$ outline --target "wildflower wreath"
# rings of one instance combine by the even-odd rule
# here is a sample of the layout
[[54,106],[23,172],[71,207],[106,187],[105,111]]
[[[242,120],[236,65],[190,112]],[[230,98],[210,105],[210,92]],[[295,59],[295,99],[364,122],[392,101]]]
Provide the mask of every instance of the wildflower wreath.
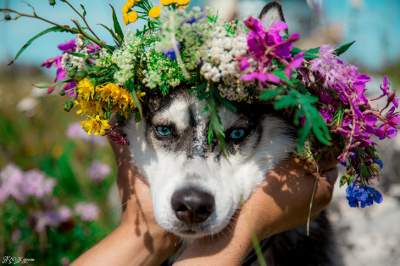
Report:
[[[341,184],[347,184],[347,198],[351,207],[365,207],[382,201],[382,195],[370,185],[378,178],[382,163],[376,151],[376,141],[394,137],[400,122],[397,97],[390,89],[389,79],[385,76],[380,87],[381,94],[378,98],[369,100],[366,95],[366,84],[372,79],[367,75],[359,72],[357,68],[339,58],[353,43],[346,44],[335,49],[328,45],[303,51],[292,44],[300,38],[298,33],[288,34],[287,24],[281,20],[266,29],[258,19],[251,17],[243,21],[235,20],[224,24],[212,10],[196,8],[187,9],[190,0],[160,0],[160,6],[153,6],[150,0],[128,0],[121,10],[124,24],[134,23],[140,19],[144,21],[143,28],[135,32],[123,31],[118,20],[115,10],[112,6],[113,28],[100,24],[112,37],[115,43],[110,45],[101,40],[86,20],[86,8],[82,5],[78,9],[67,0],[58,0],[71,8],[79,17],[80,21],[72,19],[73,25],[62,25],[38,15],[34,9],[31,15],[11,9],[1,9],[6,15],[7,21],[27,17],[47,22],[51,27],[41,32],[28,41],[17,54],[15,60],[36,39],[50,32],[67,32],[75,34],[76,38],[58,46],[62,54],[44,62],[42,66],[49,68],[55,67],[57,73],[53,84],[46,86],[49,93],[56,91],[67,99],[64,108],[69,112],[73,107],[82,118],[81,125],[88,134],[108,135],[117,141],[127,143],[110,124],[111,117],[116,116],[123,121],[134,115],[139,122],[142,114],[141,107],[147,92],[168,95],[172,90],[184,87],[205,102],[209,120],[208,138],[210,143],[215,140],[224,148],[224,130],[217,112],[220,105],[236,111],[240,102],[264,102],[291,119],[298,130],[298,154],[320,156],[328,149],[336,148],[339,154],[338,159],[347,169],[341,179]],[[383,108],[376,108],[372,101],[385,100]],[[57,4],[55,0],[50,1],[51,6]]]

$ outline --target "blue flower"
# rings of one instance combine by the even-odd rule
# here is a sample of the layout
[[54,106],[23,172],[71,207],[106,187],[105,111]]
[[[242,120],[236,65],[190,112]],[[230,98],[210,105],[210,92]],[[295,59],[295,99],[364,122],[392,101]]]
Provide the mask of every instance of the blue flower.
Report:
[[188,24],[192,24],[196,22],[197,21],[196,17],[192,17],[190,18],[186,21]]
[[[175,61],[177,57],[176,53],[175,52],[174,48],[172,48],[168,50],[163,50],[163,55],[167,57],[173,61]],[[181,48],[181,44],[179,43],[177,43],[177,49],[180,50]]]
[[382,170],[384,165],[382,160],[378,158],[374,159],[374,162],[379,165],[380,169],[381,168]]
[[353,207],[358,207],[365,208],[365,207],[373,205],[374,203],[375,202],[379,204],[383,201],[382,194],[374,188],[363,185],[357,184],[358,183],[353,183],[347,187],[346,192],[346,197],[350,206]]
[[169,49],[171,50],[163,51],[163,54],[170,59],[174,61],[176,60],[176,54],[174,50],[175,49]]

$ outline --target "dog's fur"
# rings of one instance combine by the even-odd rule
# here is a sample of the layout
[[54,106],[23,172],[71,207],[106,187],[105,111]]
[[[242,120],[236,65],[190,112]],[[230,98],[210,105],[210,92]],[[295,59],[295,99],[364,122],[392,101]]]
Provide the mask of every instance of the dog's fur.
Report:
[[[202,101],[182,88],[165,97],[150,94],[143,111],[144,117],[142,123],[136,123],[133,118],[124,129],[128,136],[133,160],[149,183],[152,196],[155,217],[160,226],[173,233],[186,239],[198,238],[219,233],[228,225],[232,217],[254,190],[265,179],[265,174],[294,151],[296,141],[291,126],[267,107],[243,104],[237,114],[221,107],[219,113],[227,137],[226,141],[228,156],[223,155],[218,145],[208,145],[207,136],[209,120]],[[308,253],[307,247],[324,250],[322,243],[327,239],[318,230],[325,227],[324,232],[329,232],[329,224],[322,216],[322,222],[315,225],[316,229],[309,238],[298,231],[292,231],[286,235],[282,234],[270,241],[270,252],[266,254],[270,265],[330,265],[327,254],[319,252],[320,261],[305,260],[307,252],[310,257],[317,255]],[[172,195],[177,191],[184,188],[195,188],[208,193],[214,198],[215,206],[211,214],[203,223],[188,224],[178,219],[171,206]],[[267,27],[277,20],[283,20],[282,10],[277,3],[266,5],[260,17]],[[229,138],[233,129],[242,129],[246,136],[239,142]],[[158,127],[165,127],[173,133],[167,137],[159,137]],[[256,260],[250,256],[246,260],[245,264],[250,265]],[[312,240],[318,241],[317,246]],[[318,234],[314,240],[313,234]]]

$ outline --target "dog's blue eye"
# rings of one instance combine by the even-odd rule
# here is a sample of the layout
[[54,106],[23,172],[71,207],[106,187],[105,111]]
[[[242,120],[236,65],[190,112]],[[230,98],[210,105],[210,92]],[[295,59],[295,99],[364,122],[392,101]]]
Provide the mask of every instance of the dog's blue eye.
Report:
[[230,138],[235,141],[243,139],[245,137],[246,133],[245,129],[241,128],[236,128],[238,129],[233,129],[230,134]]
[[157,135],[159,135],[161,137],[168,137],[172,136],[173,132],[172,128],[167,126],[158,126],[155,128]]

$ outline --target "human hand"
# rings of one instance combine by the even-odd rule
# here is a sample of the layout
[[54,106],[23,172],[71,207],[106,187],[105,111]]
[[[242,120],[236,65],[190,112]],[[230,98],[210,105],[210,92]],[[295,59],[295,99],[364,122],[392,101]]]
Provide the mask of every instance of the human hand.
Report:
[[309,214],[310,205],[314,184],[317,184],[311,210],[311,217],[318,215],[331,201],[334,185],[338,174],[335,160],[320,162],[322,175],[310,174],[301,162],[295,159],[290,159],[282,163],[267,175],[266,182],[260,185],[241,209],[239,213],[232,220],[230,226],[219,235],[194,241],[185,250],[175,265],[239,265],[252,247],[251,239],[254,234],[260,240],[272,235],[306,224]]
[[116,266],[139,265],[159,265],[175,252],[178,247],[178,238],[162,229],[156,222],[154,217],[150,191],[148,186],[131,162],[131,158],[128,146],[120,145],[110,140],[110,142],[116,158],[118,173],[117,182],[121,199],[122,209],[121,223],[113,232],[100,242],[82,255],[71,264],[75,266],[83,266],[90,265],[105,266],[112,265]]

